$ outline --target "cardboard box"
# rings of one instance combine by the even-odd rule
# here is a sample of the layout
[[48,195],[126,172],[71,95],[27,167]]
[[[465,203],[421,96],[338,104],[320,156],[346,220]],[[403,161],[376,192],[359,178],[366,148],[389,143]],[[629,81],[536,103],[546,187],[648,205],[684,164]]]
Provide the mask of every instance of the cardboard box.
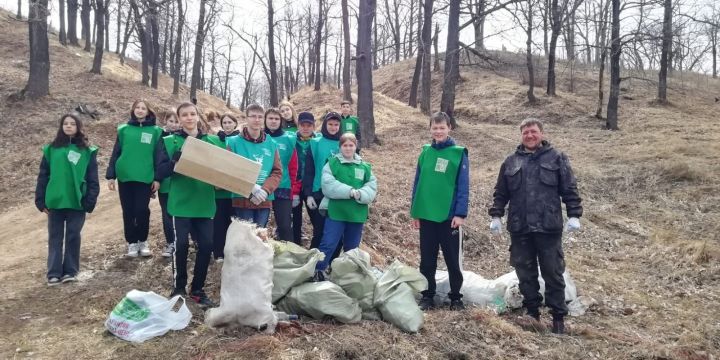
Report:
[[261,167],[259,163],[248,159],[229,151],[193,137],[188,137],[183,145],[181,158],[175,165],[175,172],[182,174],[243,196],[249,197],[258,177]]

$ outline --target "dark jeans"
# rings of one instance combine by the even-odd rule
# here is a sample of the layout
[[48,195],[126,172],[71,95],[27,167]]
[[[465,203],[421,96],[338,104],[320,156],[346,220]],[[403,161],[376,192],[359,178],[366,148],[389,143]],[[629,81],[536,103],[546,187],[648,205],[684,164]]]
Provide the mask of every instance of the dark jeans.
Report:
[[47,275],[48,279],[53,277],[60,278],[64,275],[76,276],[79,272],[79,268],[81,237],[81,232],[86,216],[85,211],[79,210],[62,209],[58,210],[49,210],[48,219],[48,259],[47,264],[48,270]]
[[270,208],[260,209],[256,209],[238,208],[234,208],[235,214],[238,218],[255,224],[259,227],[266,227],[269,219],[270,213]]
[[276,235],[279,240],[294,242],[292,224],[292,200],[288,199],[275,199],[272,203],[274,217],[277,229],[276,230]]
[[523,303],[530,315],[538,315],[543,298],[539,292],[540,287],[538,279],[538,265],[545,283],[545,303],[550,308],[554,318],[563,318],[568,312],[564,297],[565,285],[563,275],[565,268],[564,256],[562,248],[562,233],[539,233],[511,234],[510,259],[519,279],[519,288],[524,298]]
[[[306,197],[300,194],[300,204],[292,209],[292,218],[293,242],[299,245],[302,245],[302,228],[303,220],[302,222],[303,214],[303,208],[308,208],[305,204]],[[307,211],[310,212],[309,208]]]
[[227,230],[231,222],[231,217],[233,216],[234,212],[232,205],[232,199],[229,198],[225,199],[216,199],[216,212],[213,221],[213,254],[216,259],[224,256],[224,249],[226,241]]
[[150,216],[149,204],[151,192],[151,184],[147,184],[139,182],[121,182],[117,181],[121,206],[123,214],[124,232],[125,238],[128,243],[134,243],[146,241],[148,237]]
[[422,292],[423,296],[428,297],[434,297],[436,292],[436,285],[435,278],[439,249],[442,249],[449,277],[450,289],[448,295],[451,300],[457,300],[462,298],[461,289],[463,281],[463,276],[460,265],[460,258],[462,250],[462,245],[460,239],[460,228],[455,229],[451,228],[451,219],[440,223],[432,221],[420,219],[420,272],[426,277],[428,284],[428,289]]
[[191,235],[198,245],[198,249],[196,255],[193,279],[191,285],[191,292],[203,290],[206,278],[212,250],[213,224],[213,220],[208,218],[197,218],[173,217],[175,233],[175,264],[174,285],[176,289],[185,289],[187,282],[187,262],[189,247],[189,235]]
[[315,248],[319,248],[322,237],[324,231],[325,217],[321,214],[317,208],[313,210],[308,208],[308,212],[313,229],[311,242],[310,249]]
[[319,248],[319,250],[325,254],[325,258],[316,265],[316,270],[323,270],[327,268],[335,258],[339,255],[340,249],[347,251],[357,248],[361,241],[364,223],[357,223],[333,220],[327,217],[325,223],[323,236]]
[[174,242],[174,233],[172,217],[168,213],[167,211],[168,193],[162,193],[158,192],[158,196],[159,202],[161,208],[162,216],[163,232],[167,243],[170,244]]

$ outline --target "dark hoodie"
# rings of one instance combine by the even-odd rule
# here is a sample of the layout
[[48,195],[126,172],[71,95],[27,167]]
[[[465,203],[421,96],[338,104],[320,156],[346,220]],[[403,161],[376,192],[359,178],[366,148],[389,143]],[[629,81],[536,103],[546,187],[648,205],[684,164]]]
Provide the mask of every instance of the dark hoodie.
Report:
[[228,137],[240,135],[240,130],[235,130],[228,134],[223,130],[222,130],[217,133],[218,138],[224,143]]
[[[117,160],[121,154],[122,149],[121,148],[119,140],[119,135],[117,135],[115,143],[113,149],[106,172],[106,179],[110,180],[112,179],[116,179],[116,174],[115,165]],[[140,127],[155,126],[156,124],[156,117],[153,112],[149,112],[145,118],[144,122],[139,122],[136,116],[131,111],[131,116],[127,123],[130,126],[136,126]]]

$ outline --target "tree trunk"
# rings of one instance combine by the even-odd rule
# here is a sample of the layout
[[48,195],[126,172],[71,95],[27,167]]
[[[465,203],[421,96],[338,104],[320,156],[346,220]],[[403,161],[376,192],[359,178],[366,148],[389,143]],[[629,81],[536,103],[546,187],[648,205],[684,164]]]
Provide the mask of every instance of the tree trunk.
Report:
[[473,24],[475,39],[475,50],[480,51],[485,49],[484,42],[484,28],[486,17],[483,13],[484,13],[486,6],[486,0],[476,0],[476,12],[473,20]]
[[109,53],[110,51],[109,31],[110,27],[110,12],[109,8],[110,0],[105,0],[105,11],[104,15],[105,33],[104,47],[104,51]]
[[664,0],[664,10],[662,46],[661,55],[658,88],[658,101],[661,103],[667,103],[667,81],[668,67],[670,62],[669,57],[672,45],[672,0]]
[[611,43],[611,71],[610,90],[607,108],[607,113],[606,128],[610,130],[619,130],[618,125],[618,107],[620,88],[620,64],[621,50],[620,27],[620,0],[612,0],[612,20]]
[[602,110],[604,95],[604,73],[607,56],[607,27],[608,7],[610,3],[610,0],[605,1],[604,11],[601,14],[600,18],[601,24],[599,29],[600,35],[600,40],[598,44],[599,48],[599,57],[598,62],[599,66],[598,85],[598,105],[596,111],[595,117],[602,120]]
[[431,44],[432,26],[433,0],[425,0],[424,9],[424,16],[422,32],[422,39],[421,44],[423,48],[422,53],[421,94],[420,108],[423,113],[430,116],[431,98]]
[[377,17],[374,17],[373,22],[373,33],[372,50],[373,68],[374,70],[379,68],[377,60],[378,60],[378,40],[377,35],[378,37],[377,22]]
[[435,32],[432,40],[434,49],[433,66],[433,71],[439,72],[440,70],[439,48],[438,48],[439,26],[438,22],[435,25]]
[[420,80],[420,76],[422,71],[423,57],[423,44],[422,44],[424,24],[423,23],[423,15],[422,17],[423,9],[421,2],[418,11],[418,31],[417,38],[418,44],[417,51],[416,63],[411,84],[409,100],[408,101],[408,105],[412,107],[417,108],[417,99],[418,87]]
[[[67,41],[65,23],[65,0],[59,0],[59,41],[63,46],[67,46]],[[17,8],[20,9],[20,6]]]
[[534,95],[534,88],[535,84],[534,75],[534,71],[532,55],[532,48],[533,10],[532,6],[533,4],[533,0],[528,0],[528,11],[526,15],[527,25],[526,32],[527,36],[526,45],[526,59],[528,71],[528,90],[527,92],[528,102],[532,104],[536,102],[536,98]]
[[105,43],[105,22],[106,4],[101,0],[95,0],[95,24],[97,28],[95,51],[91,73],[101,74],[102,60]]
[[152,62],[151,85],[153,89],[158,89],[159,77],[160,49],[159,40],[158,9],[157,5],[153,4],[147,10],[149,14],[148,19],[150,23],[151,34],[152,54],[151,58]]
[[372,65],[373,64],[372,57],[371,36],[373,20],[375,16],[376,6],[376,0],[359,0],[358,34],[357,41],[356,72],[358,88],[358,98],[357,111],[361,126],[361,146],[366,148],[375,142],[375,128],[373,100]]
[[167,65],[168,45],[173,40],[169,39],[170,35],[170,27],[171,29],[170,23],[167,18],[171,18],[171,20],[174,24],[175,17],[171,16],[169,10],[171,5],[166,4],[165,16],[164,37],[163,42],[162,53],[160,63],[160,68],[163,74],[167,74]]
[[712,63],[712,76],[713,78],[717,78],[717,53],[718,31],[718,27],[714,27],[710,30],[712,31],[711,36],[711,41]]
[[445,112],[450,117],[452,129],[457,128],[457,122],[454,115],[454,107],[456,86],[459,79],[459,59],[460,55],[459,44],[459,28],[460,0],[450,0],[449,7],[449,12],[447,28],[448,34],[446,44],[444,74],[443,88],[441,100],[441,111]]
[[274,12],[272,0],[268,0],[268,56],[270,75],[270,105],[275,108],[279,102],[278,95],[277,68],[277,64],[275,56],[274,39],[275,41],[274,30]]
[[67,0],[67,39],[70,45],[79,46],[79,43],[77,35],[77,18],[78,4],[78,0]]
[[115,53],[120,55],[121,39],[121,35],[122,15],[121,17],[122,11],[122,0],[118,0],[117,10],[116,23],[117,27],[116,38],[116,49]]
[[149,76],[150,49],[151,45],[148,38],[147,29],[143,26],[142,20],[136,0],[130,0],[130,5],[133,12],[135,20],[134,22],[140,42],[141,52],[141,60],[142,64],[141,71],[141,83],[146,86],[149,86],[150,77]]
[[323,21],[323,0],[318,0],[318,4],[319,8],[317,28],[315,42],[315,52],[314,59],[315,57],[314,84],[314,91],[319,91],[320,89],[321,78],[320,69],[321,50]]
[[543,43],[544,55],[547,57],[549,54],[549,45],[548,38],[549,20],[550,14],[551,0],[544,0],[544,4],[542,13],[543,23]]
[[91,34],[90,13],[91,9],[90,0],[82,0],[81,17],[81,22],[83,37],[85,41],[84,51],[90,52],[92,44],[91,41]]
[[184,25],[185,18],[185,14],[183,11],[183,0],[177,0],[177,12],[178,26],[177,26],[174,50],[174,69],[175,71],[173,75],[174,79],[173,84],[173,94],[178,96],[179,92],[179,85],[181,72],[182,42],[182,32]]
[[343,23],[342,27],[344,43],[343,50],[343,63],[342,72],[343,94],[343,99],[347,101],[353,102],[351,94],[350,62],[351,55],[350,48],[351,45],[349,17],[347,0],[341,0],[342,18]]
[[205,20],[206,2],[209,0],[200,0],[200,5],[197,30],[195,45],[191,84],[190,93],[190,100],[197,99],[197,90],[201,85],[201,72],[202,52],[205,34]]
[[[22,10],[21,12],[22,5],[22,1],[20,0],[18,0],[17,9],[16,18],[17,20],[21,20],[22,18]],[[60,0],[63,1],[65,0]]]
[[556,79],[555,70],[557,41],[562,28],[562,9],[559,9],[558,0],[551,0],[552,2],[550,12],[552,17],[551,26],[551,32],[548,56],[547,88],[546,91],[547,95],[552,96],[556,96],[556,85],[555,81]]
[[29,30],[29,74],[28,81],[25,87],[22,91],[23,95],[31,99],[37,99],[49,94],[49,74],[50,70],[49,43],[47,33],[47,18],[50,14],[48,7],[48,0],[31,0],[29,3],[28,22]]
[[129,40],[130,36],[133,31],[135,26],[132,14],[131,15],[132,9],[131,7],[128,11],[125,26],[125,30],[123,42],[121,51],[119,55],[121,65],[124,65],[125,54]]

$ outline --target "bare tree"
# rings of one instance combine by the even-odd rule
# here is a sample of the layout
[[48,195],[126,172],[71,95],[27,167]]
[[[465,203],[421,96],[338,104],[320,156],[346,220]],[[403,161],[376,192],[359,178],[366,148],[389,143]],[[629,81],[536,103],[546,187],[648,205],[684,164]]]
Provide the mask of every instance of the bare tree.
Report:
[[104,42],[105,52],[110,52],[110,43],[109,36],[110,30],[109,32],[110,26],[110,0],[105,0],[105,10],[104,14],[105,32],[105,38]]
[[343,25],[342,23],[343,39],[344,39],[343,46],[343,61],[342,73],[343,95],[343,99],[352,103],[350,69],[350,29],[348,7],[347,0],[341,0],[342,19]]
[[400,10],[400,4],[399,0],[393,0],[391,8],[389,1],[385,0],[385,4],[387,25],[389,26],[391,35],[393,39],[393,46],[395,54],[395,62],[400,62],[400,55],[401,43],[400,39],[401,29],[400,18],[399,14]]
[[659,76],[658,87],[658,102],[663,103],[667,103],[667,81],[668,67],[670,62],[669,55],[672,51],[671,46],[672,48],[672,0],[663,0],[664,10],[664,14],[662,32],[662,45]]
[[[68,45],[67,44],[67,39],[65,25],[65,0],[59,0],[59,42],[64,46]],[[17,8],[20,9],[20,6]]]
[[435,25],[435,29],[434,34],[432,40],[434,51],[435,56],[433,58],[433,71],[437,72],[440,71],[440,60],[438,43],[439,39],[439,25],[436,21]]
[[604,94],[604,80],[605,66],[607,55],[607,41],[608,19],[610,0],[602,0],[605,4],[599,9],[602,9],[598,17],[600,21],[600,26],[598,30],[599,34],[598,36],[599,40],[596,45],[598,48],[599,56],[598,65],[599,63],[598,86],[598,105],[596,111],[595,117],[602,120],[602,110]]
[[621,49],[620,26],[620,0],[611,0],[612,8],[611,45],[611,71],[610,90],[607,108],[607,113],[606,128],[610,130],[619,130],[618,125],[618,108],[620,88],[620,65]]
[[315,42],[314,44],[315,46],[314,58],[315,62],[314,79],[314,91],[320,91],[320,61],[322,36],[323,22],[323,10],[324,0],[318,0],[318,19]]
[[358,106],[357,104],[358,117],[361,123],[362,141],[361,147],[367,148],[375,141],[375,128],[373,100],[372,65],[373,64],[372,57],[371,36],[373,20],[376,10],[376,0],[359,0],[359,9],[356,66],[356,72],[358,88]]
[[[22,1],[20,0],[18,0],[17,11],[16,15],[16,19],[18,20],[22,19]],[[60,0],[63,1],[65,0]]]
[[179,92],[179,85],[181,72],[182,42],[182,33],[185,22],[185,14],[183,10],[183,0],[176,0],[177,8],[177,13],[178,23],[176,37],[175,42],[174,67],[174,71],[173,75],[174,79],[173,84],[173,94],[178,96]]
[[[533,7],[536,0],[528,0],[526,10],[521,2],[518,5],[518,11],[511,12],[520,26],[526,32],[526,64],[528,71],[528,89],[527,93],[528,101],[531,105],[536,102],[536,98],[534,94],[535,79],[534,76],[534,68],[532,54],[532,48],[533,40],[532,42],[533,19]],[[518,12],[522,14],[522,18],[517,14]]]
[[131,35],[135,29],[135,25],[132,14],[132,8],[129,8],[126,18],[125,27],[122,45],[122,48],[119,54],[120,61],[121,65],[124,65],[125,54],[129,40]]
[[[423,20],[423,7],[419,6],[419,13],[418,26],[419,32],[417,37],[418,41],[418,51],[411,84],[409,100],[408,105],[415,108],[417,107],[417,99],[418,87],[423,66],[424,52],[423,44],[425,31],[428,30],[428,39],[430,29],[425,26]],[[432,2],[432,0],[426,0],[425,3]],[[432,3],[429,4],[432,8]]]
[[136,0],[129,0],[129,2],[135,18],[134,27],[137,32],[138,38],[140,42],[141,54],[141,83],[146,86],[149,86],[150,77],[149,74],[149,65],[151,54],[151,46],[149,37],[146,28],[143,24],[143,15],[140,14],[139,8]]
[[79,46],[79,43],[77,35],[77,18],[78,4],[78,0],[67,0],[67,22],[68,20],[67,29],[67,38],[70,45]]
[[278,99],[277,78],[277,64],[275,56],[275,50],[274,43],[275,39],[274,30],[275,26],[274,21],[274,9],[272,0],[268,0],[267,4],[268,8],[268,59],[270,75],[269,87],[270,91],[270,105],[274,107],[278,105],[279,101]]
[[421,97],[420,106],[421,110],[424,114],[429,115],[431,103],[430,101],[431,93],[431,43],[432,23],[433,5],[433,0],[425,0],[424,10],[424,17],[422,35],[422,40],[421,44],[422,48],[422,55],[421,88]]
[[90,0],[82,0],[81,17],[81,24],[83,33],[83,37],[85,41],[84,51],[90,52],[92,44],[91,43],[91,32],[90,15],[91,7]]
[[105,21],[106,3],[103,2],[103,0],[94,0],[95,4],[95,23],[97,27],[96,42],[95,47],[95,51],[92,68],[90,72],[97,74],[101,74],[102,60],[104,47],[105,35]]
[[197,90],[201,85],[201,70],[202,52],[205,36],[205,22],[206,18],[205,15],[207,2],[212,0],[200,0],[200,5],[197,30],[195,44],[194,58],[192,72],[192,76],[190,92],[190,99],[196,99],[197,95]]
[[450,117],[452,128],[457,128],[457,123],[454,114],[455,91],[459,77],[459,58],[460,54],[459,43],[459,28],[460,0],[450,0],[447,30],[448,34],[446,44],[443,88],[440,107],[442,111]]
[[555,54],[558,38],[560,34],[567,14],[574,14],[576,10],[582,2],[582,0],[551,0],[550,15],[551,34],[550,39],[548,57],[547,89],[546,91],[547,95],[554,96],[556,95],[556,77],[555,72],[556,56]]
[[49,74],[50,70],[49,43],[47,33],[47,18],[49,15],[48,0],[29,0],[28,22],[29,32],[29,75],[27,84],[20,94],[31,99],[36,99],[45,96],[49,94]]

